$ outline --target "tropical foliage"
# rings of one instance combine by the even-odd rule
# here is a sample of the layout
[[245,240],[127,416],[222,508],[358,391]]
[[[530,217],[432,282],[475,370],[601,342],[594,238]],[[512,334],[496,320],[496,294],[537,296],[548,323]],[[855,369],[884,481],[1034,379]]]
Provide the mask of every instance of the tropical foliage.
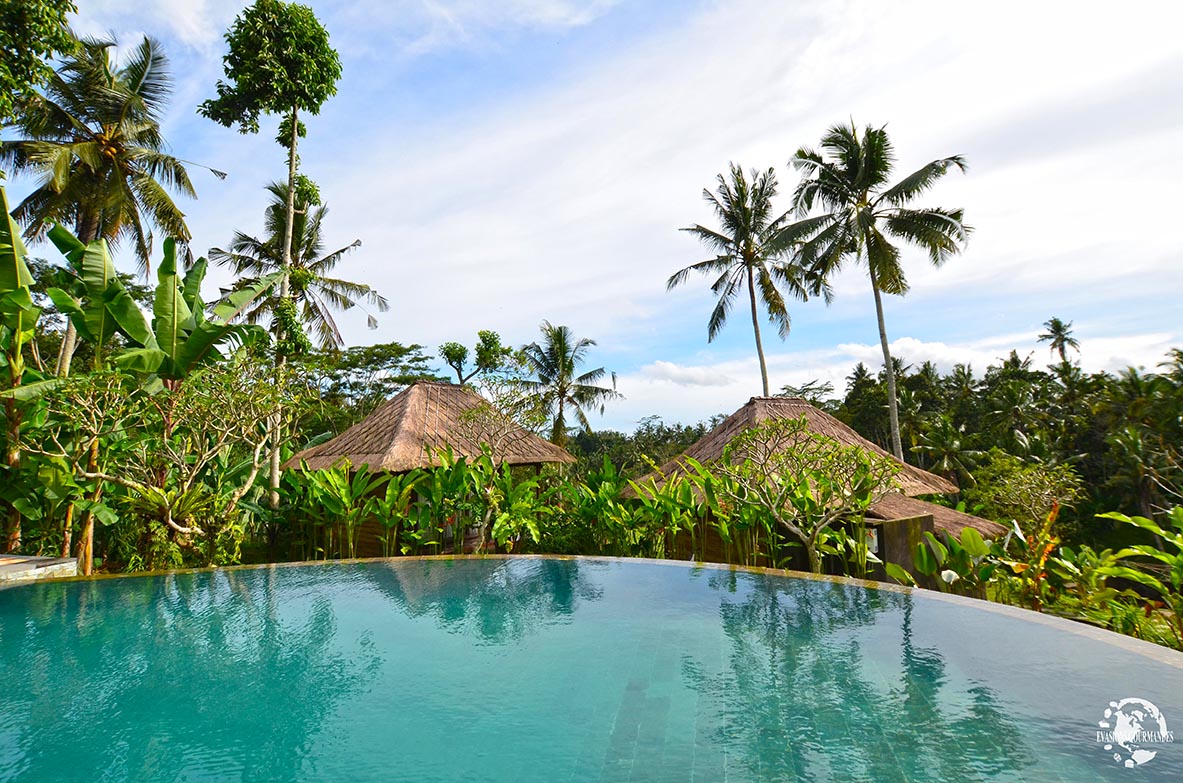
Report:
[[17,101],[30,96],[53,73],[47,62],[54,55],[67,52],[74,47],[75,41],[68,28],[67,16],[77,10],[73,0],[27,0],[17,3],[6,3],[0,10],[0,49],[6,53],[0,64],[0,122],[6,122],[12,115]]
[[[4,419],[0,487],[6,551],[77,558],[83,574],[282,560],[497,551],[707,559],[878,578],[1013,604],[1183,648],[1183,351],[1174,348],[1158,368],[1088,373],[1073,359],[1083,351],[1070,322],[1051,317],[1039,337],[1057,361],[1042,370],[1015,351],[980,374],[965,364],[943,373],[932,361],[914,366],[888,350],[881,294],[907,292],[900,248],[917,245],[938,265],[963,248],[969,232],[960,210],[913,206],[946,172],[966,167],[960,156],[937,159],[892,184],[893,150],[883,128],[833,127],[816,152],[802,147],[790,163],[804,173],[786,210],[778,212],[776,174],[733,167],[706,196],[720,225],[686,228],[716,254],[671,276],[671,289],[696,272],[710,275],[716,302],[707,329],[713,340],[746,290],[765,395],[770,392],[760,327],[763,316],[788,335],[788,297],[828,296],[831,277],[851,261],[866,267],[874,294],[884,357],[883,370],[856,365],[839,400],[827,382],[782,387],[783,395],[805,398],[914,465],[942,474],[962,488],[956,497],[932,499],[1002,523],[1005,534],[925,532],[899,562],[883,562],[868,542],[868,516],[894,487],[900,462],[811,433],[804,420],[773,421],[739,433],[713,463],[684,459],[670,476],[657,470],[718,423],[671,424],[649,416],[631,434],[592,430],[591,415],[616,399],[615,374],[590,362],[596,341],[544,320],[539,340],[514,349],[493,330],[480,330],[475,348],[445,341],[434,354],[415,342],[347,347],[333,313],[357,306],[388,308],[372,287],[330,276],[358,242],[328,253],[322,239],[327,210],[313,181],[297,172],[301,114],[315,114],[335,91],[341,65],[314,13],[296,4],[257,0],[227,33],[226,77],[200,111],[221,124],[256,133],[262,114],[278,114],[289,178],[273,185],[262,237],[239,233],[211,256],[237,278],[211,302],[203,294],[208,263],[188,253],[188,230],[171,194],[194,195],[183,161],[169,156],[160,125],[170,83],[160,44],[147,37],[119,64],[108,40],[66,41],[58,28],[69,4],[31,3],[0,11],[3,36],[24,25],[31,39],[0,67],[18,138],[2,143],[0,158],[16,175],[34,178],[33,193],[11,212],[0,188],[0,398]],[[391,475],[352,465],[278,471],[282,458],[343,431],[417,379],[443,380],[433,356],[485,401],[447,425],[484,441],[471,454],[437,451],[438,467]],[[567,467],[511,466],[502,443],[525,428],[572,449],[577,463]],[[118,242],[156,282],[136,283],[114,263]],[[49,259],[31,259],[22,236],[48,241]],[[63,55],[55,70],[45,62],[52,51]]]
[[169,154],[158,123],[172,91],[167,59],[157,41],[145,36],[121,65],[111,58],[117,44],[113,39],[82,39],[45,83],[44,91],[23,99],[12,128],[20,137],[0,142],[0,162],[16,173],[38,177],[38,186],[17,207],[13,215],[26,226],[26,237],[41,238],[56,222],[72,225],[83,244],[101,237],[113,245],[129,240],[143,272],[149,271],[153,224],[166,236],[188,241],[190,235],[183,214],[170,195],[170,189],[191,198],[196,195],[183,162]]

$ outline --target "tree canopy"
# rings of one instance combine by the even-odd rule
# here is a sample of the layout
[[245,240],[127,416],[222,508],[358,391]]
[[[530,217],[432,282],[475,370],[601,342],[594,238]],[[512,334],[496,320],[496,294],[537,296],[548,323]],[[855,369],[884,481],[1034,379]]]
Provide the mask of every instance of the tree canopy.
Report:
[[0,60],[0,124],[7,122],[14,114],[19,101],[34,94],[36,88],[43,85],[53,71],[48,61],[55,55],[71,51],[76,43],[68,28],[67,16],[77,10],[73,0],[21,0],[0,4],[0,50],[5,54]]
[[276,0],[257,0],[239,15],[225,37],[229,50],[223,59],[226,79],[217,82],[217,98],[203,102],[198,109],[201,114],[227,127],[237,125],[241,133],[258,133],[261,114],[287,114],[295,110],[318,114],[323,103],[336,93],[336,84],[341,75],[340,57],[329,43],[329,35],[308,6]]

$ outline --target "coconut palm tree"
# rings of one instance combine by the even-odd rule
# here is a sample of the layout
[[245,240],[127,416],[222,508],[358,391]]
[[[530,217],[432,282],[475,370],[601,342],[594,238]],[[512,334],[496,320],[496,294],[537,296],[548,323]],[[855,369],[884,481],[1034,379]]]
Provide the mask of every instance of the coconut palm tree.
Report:
[[1043,325],[1047,331],[1041,334],[1037,338],[1039,342],[1048,342],[1050,351],[1058,354],[1062,362],[1067,362],[1066,349],[1071,348],[1079,352],[1079,343],[1072,335],[1072,321],[1065,323],[1059,317],[1054,317],[1046,321]]
[[795,298],[805,301],[809,293],[822,293],[829,301],[829,289],[823,285],[811,285],[812,279],[786,257],[794,235],[784,231],[787,215],[775,216],[772,204],[778,185],[774,170],[759,172],[754,169],[746,176],[741,166],[731,163],[728,178],[718,174],[716,193],[704,189],[703,197],[712,207],[721,225],[718,231],[698,225],[680,229],[694,234],[718,255],[678,271],[667,280],[667,291],[686,281],[692,271],[717,277],[710,288],[718,299],[708,322],[708,341],[713,341],[726,322],[732,305],[742,290],[747,289],[764,396],[771,396],[760,328],[759,303],[763,303],[768,319],[776,324],[781,338],[788,337],[791,321],[778,282]]
[[[382,312],[389,311],[388,301],[370,286],[327,276],[348,252],[360,246],[360,240],[330,253],[324,254],[323,224],[329,210],[326,205],[313,203],[312,190],[297,187],[297,194],[291,258],[288,275],[291,298],[302,326],[314,333],[321,348],[339,348],[345,343],[332,314],[333,310],[349,310],[363,301]],[[217,264],[228,267],[239,277],[232,290],[251,287],[264,277],[285,268],[283,246],[286,233],[287,184],[273,181],[266,189],[273,195],[265,219],[266,239],[259,239],[237,231],[228,249],[212,248],[208,256]],[[279,333],[276,312],[282,298],[276,291],[246,311],[243,317],[249,324],[269,320],[273,332]],[[368,323],[372,329],[378,325],[373,315],[368,315]]]
[[[568,413],[572,414],[583,431],[591,432],[585,409],[597,407],[602,414],[606,402],[622,396],[615,391],[616,375],[601,367],[577,375],[578,367],[585,362],[587,351],[597,343],[589,338],[576,339],[569,327],[552,325],[548,320],[540,325],[543,340],[525,346],[522,351],[526,367],[537,376],[537,380],[526,381],[527,386],[536,389],[545,408],[553,418],[550,441],[564,447],[568,438]],[[612,388],[595,385],[606,376],[611,378]]]
[[928,469],[956,482],[960,479],[960,483],[973,485],[972,471],[984,455],[983,451],[972,448],[965,433],[966,425],[955,426],[947,415],[938,415],[927,421],[920,436],[918,444],[912,447],[912,451],[927,457]]
[[[113,245],[130,240],[141,272],[149,273],[153,225],[166,235],[186,242],[190,236],[183,214],[168,191],[192,197],[196,195],[183,162],[165,152],[166,144],[160,132],[159,118],[172,90],[167,61],[158,41],[146,36],[121,66],[112,57],[115,40],[81,39],[76,50],[66,56],[41,93],[22,100],[12,129],[21,137],[0,142],[0,165],[10,166],[13,172],[40,177],[37,187],[14,209],[14,216],[25,226],[26,239],[39,239],[56,223],[73,224],[77,238],[85,244],[102,237]],[[67,375],[76,339],[73,327],[68,325],[56,369],[58,375]]]
[[832,126],[820,141],[820,152],[801,147],[789,162],[805,174],[794,194],[794,210],[804,218],[817,206],[822,213],[800,227],[809,238],[798,247],[797,262],[812,274],[827,277],[848,261],[866,265],[873,291],[887,383],[892,445],[896,458],[904,459],[899,429],[897,394],[883,311],[882,293],[904,295],[909,288],[901,263],[901,251],[893,241],[913,244],[927,251],[932,263],[938,266],[962,249],[971,229],[963,223],[962,209],[912,208],[905,206],[928,190],[952,168],[966,170],[964,158],[956,156],[934,160],[890,186],[895,154],[885,129],[868,126],[860,133],[853,124]]

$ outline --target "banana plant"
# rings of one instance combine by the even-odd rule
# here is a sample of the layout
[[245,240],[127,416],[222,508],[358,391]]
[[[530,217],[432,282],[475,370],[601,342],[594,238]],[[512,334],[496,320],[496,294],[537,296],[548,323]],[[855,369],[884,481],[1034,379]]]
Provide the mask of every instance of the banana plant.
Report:
[[176,241],[170,237],[163,244],[164,257],[158,267],[158,281],[150,323],[118,277],[104,239],[84,244],[63,227],[55,226],[48,235],[76,272],[76,286],[70,291],[52,287],[46,292],[54,303],[71,321],[82,338],[95,346],[96,368],[103,364],[105,347],[116,334],[123,336],[130,346],[116,357],[115,362],[121,368],[154,376],[169,385],[181,381],[200,366],[223,358],[224,346],[264,337],[266,332],[257,326],[232,323],[251,303],[279,283],[282,272],[266,276],[255,285],[235,292],[214,307],[208,317],[200,291],[208,266],[206,259],[199,259],[184,277],[179,274],[176,261]]
[[[5,432],[4,467],[9,476],[7,484],[20,468],[21,456],[20,445],[22,414],[17,397],[24,381],[25,369],[23,358],[23,347],[32,340],[41,309],[34,305],[31,294],[32,278],[25,261],[27,252],[20,237],[19,227],[9,214],[5,191],[0,187],[0,205],[3,209],[3,218],[0,222],[0,345],[2,349],[2,360],[8,371],[4,400]],[[6,527],[6,551],[16,551],[21,541],[21,515],[16,506],[10,506]]]
[[1120,550],[1114,557],[1119,561],[1125,561],[1120,565],[1108,565],[1099,570],[1107,576],[1123,578],[1136,583],[1156,593],[1158,597],[1154,602],[1147,602],[1147,614],[1156,609],[1164,610],[1163,615],[1168,619],[1178,647],[1183,650],[1183,505],[1171,509],[1166,516],[1170,529],[1164,529],[1154,520],[1139,516],[1132,517],[1113,512],[1097,515],[1137,527],[1146,531],[1163,543],[1161,548],[1148,545],[1134,545]]
[[243,344],[254,339],[265,339],[266,332],[260,326],[233,323],[251,303],[279,283],[282,272],[263,277],[258,284],[234,292],[213,307],[208,318],[200,291],[208,266],[206,259],[200,258],[183,278],[177,271],[175,239],[164,241],[164,257],[158,267],[158,284],[155,294],[151,329],[129,337],[136,346],[122,353],[115,362],[123,368],[156,376],[167,383],[183,381],[195,368],[225,358],[222,349],[229,344]]
[[49,233],[50,240],[66,258],[75,276],[74,282],[69,291],[59,287],[49,288],[46,293],[57,308],[71,321],[81,338],[90,343],[94,349],[96,370],[103,366],[105,350],[112,338],[120,334],[133,343],[142,344],[152,336],[141,311],[116,272],[106,241],[99,239],[85,245],[66,229],[57,224]]

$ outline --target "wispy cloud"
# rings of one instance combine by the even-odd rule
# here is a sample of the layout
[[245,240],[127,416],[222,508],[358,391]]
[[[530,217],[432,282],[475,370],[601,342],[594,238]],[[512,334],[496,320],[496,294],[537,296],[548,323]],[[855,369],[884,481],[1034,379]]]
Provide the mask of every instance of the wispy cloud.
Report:
[[[514,344],[533,340],[544,317],[599,341],[597,362],[622,371],[620,416],[696,417],[734,408],[759,387],[748,322],[738,315],[717,343],[707,345],[705,325],[712,301],[705,281],[665,293],[668,274],[705,256],[678,227],[712,219],[699,194],[729,162],[776,167],[787,192],[796,180],[785,164],[796,146],[815,143],[828,124],[846,120],[889,124],[903,173],[937,156],[964,152],[971,162],[969,175],[948,177],[931,195],[931,203],[964,207],[976,231],[965,254],[934,270],[919,251],[903,256],[912,289],[907,299],[888,298],[888,330],[909,361],[969,361],[980,368],[1014,346],[1036,352],[1033,329],[1051,314],[1074,320],[1087,354],[1107,368],[1155,360],[1176,335],[1171,304],[1183,290],[1183,253],[1175,235],[1174,183],[1183,180],[1183,132],[1174,5],[1162,1],[1132,14],[1066,14],[1058,4],[1011,2],[984,4],[845,2],[796,5],[747,0],[669,8],[655,2],[644,26],[614,27],[630,6],[599,0],[399,0],[317,4],[346,63],[342,91],[310,125],[301,160],[332,207],[326,244],[365,243],[338,268],[342,277],[374,283],[395,305],[377,333],[366,332],[360,313],[341,317],[349,341],[400,340],[432,344],[495,327]],[[282,154],[266,133],[248,138],[195,119],[191,107],[210,94],[220,70],[218,38],[245,0],[174,0],[148,5],[122,0],[85,3],[84,16],[97,29],[166,31],[179,50],[177,113],[168,132],[180,154],[232,172],[230,181],[205,185],[189,216],[198,248],[225,243],[235,227],[253,233],[261,228],[264,182],[283,175]],[[859,358],[877,366],[873,307],[864,271],[854,266],[838,276],[834,307],[793,305],[794,327],[788,343],[768,342],[775,384],[842,379]],[[619,32],[620,43],[598,45],[550,70],[530,68],[530,54],[597,30]],[[506,85],[485,71],[516,63],[521,84]],[[440,85],[470,85],[471,103],[439,94]],[[1003,332],[1018,339],[995,345],[987,342]],[[410,81],[407,60],[422,64]]]

